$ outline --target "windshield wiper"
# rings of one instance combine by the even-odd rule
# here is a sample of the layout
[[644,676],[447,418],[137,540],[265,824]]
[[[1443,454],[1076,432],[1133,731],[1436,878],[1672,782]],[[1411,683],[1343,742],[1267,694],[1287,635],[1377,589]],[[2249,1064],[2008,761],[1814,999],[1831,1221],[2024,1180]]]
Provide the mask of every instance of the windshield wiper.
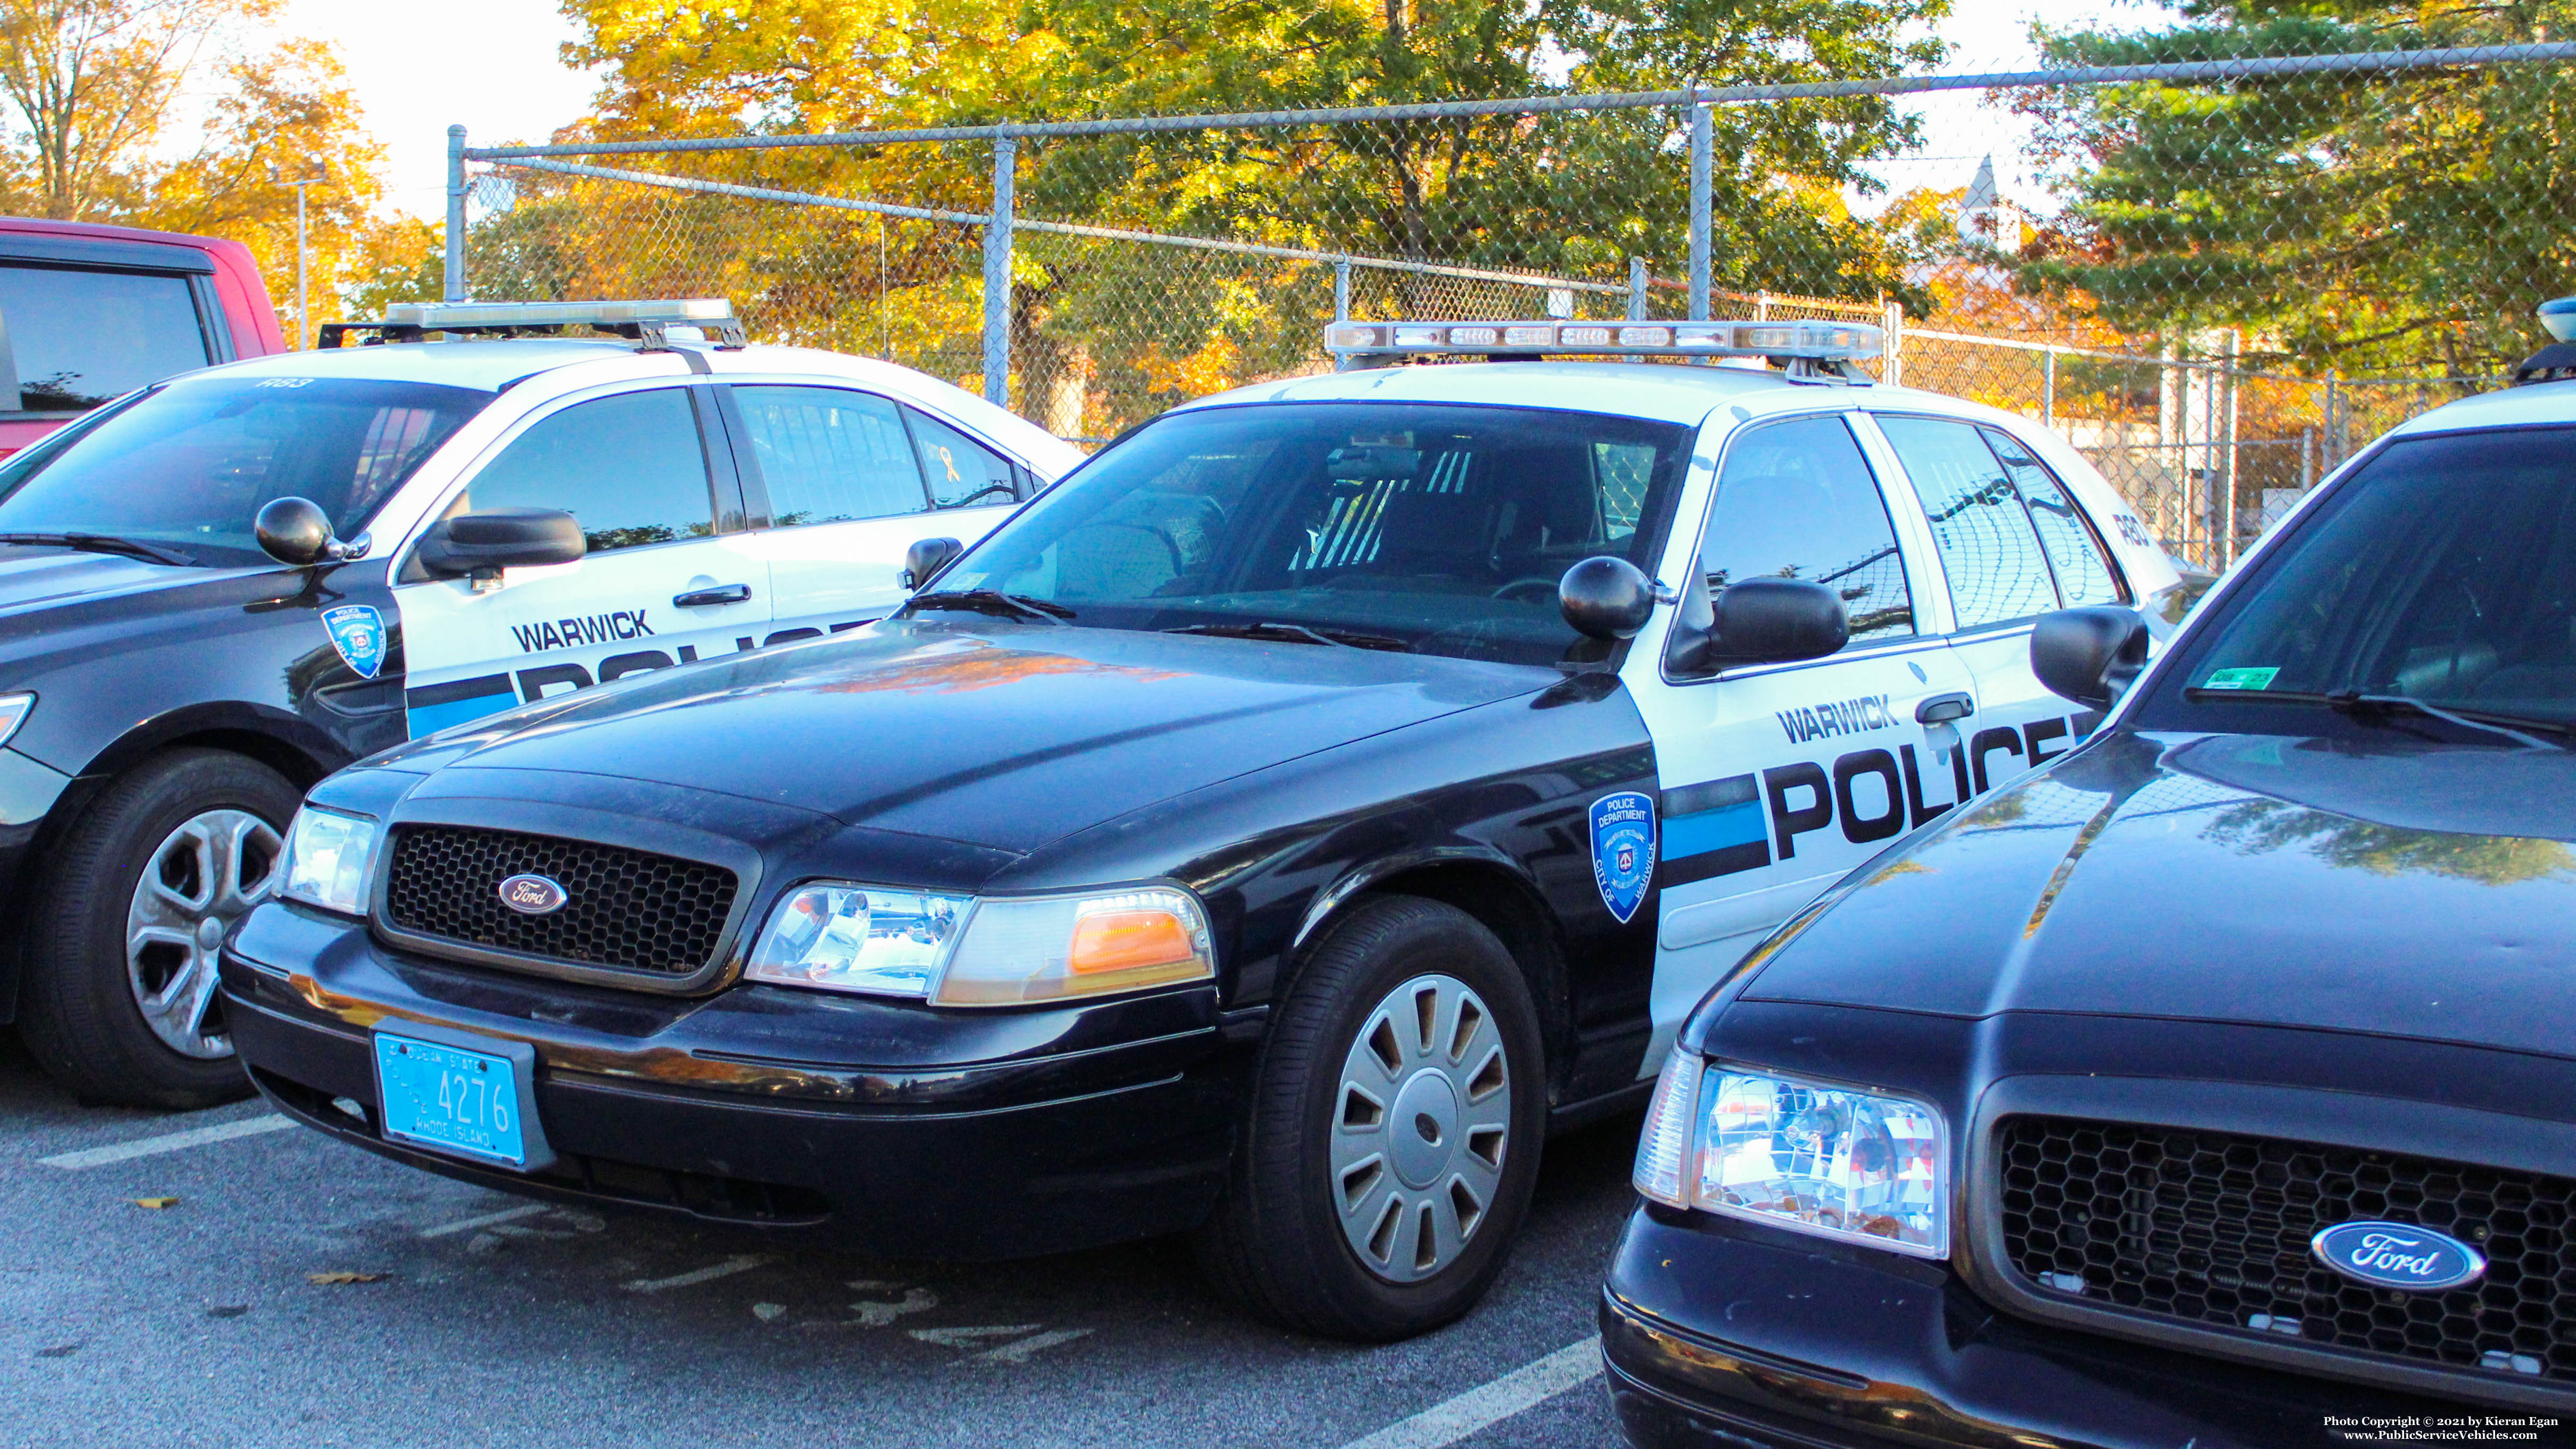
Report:
[[[2308,705],[2326,708],[2367,723],[2382,722],[2388,714],[2413,713],[2467,728],[2503,735],[2533,748],[2576,749],[2565,737],[2576,734],[2576,724],[2482,709],[2455,709],[2400,695],[2377,694],[2353,690],[2319,692],[2297,691],[2212,689],[2195,687],[2185,690],[2185,697],[2195,703],[2230,701]],[[2563,737],[2557,741],[2544,741],[2524,732],[2537,729]]]
[[1165,632],[1254,639],[1268,639],[1391,652],[1414,652],[1414,646],[1407,641],[1393,637],[1339,629],[1325,629],[1284,622],[1261,622],[1248,624],[1210,623],[1176,626],[1160,631]]
[[978,589],[928,592],[912,596],[906,607],[952,608],[1055,623],[1075,617],[1075,611],[1050,601],[989,589]]
[[175,566],[193,566],[197,560],[189,555],[117,536],[83,532],[46,533],[42,532],[0,532],[0,543],[63,547],[77,550],[122,555]]

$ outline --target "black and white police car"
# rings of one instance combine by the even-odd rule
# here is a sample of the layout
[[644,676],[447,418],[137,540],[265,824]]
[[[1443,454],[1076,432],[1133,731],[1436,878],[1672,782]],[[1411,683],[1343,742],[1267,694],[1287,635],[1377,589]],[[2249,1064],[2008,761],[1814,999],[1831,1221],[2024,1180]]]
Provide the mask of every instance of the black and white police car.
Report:
[[[129,395],[0,464],[0,887],[7,901],[0,1006],[47,1069],[87,1098],[162,1106],[200,1105],[247,1092],[215,990],[214,949],[225,928],[274,888],[283,832],[303,788],[351,760],[451,724],[633,673],[863,624],[900,604],[904,548],[926,528],[975,535],[1079,459],[1071,447],[950,385],[893,365],[806,349],[746,347],[723,302],[441,305],[402,307],[369,331],[385,344],[286,354],[202,371]],[[534,335],[571,327],[636,334],[586,340]]]
[[[2027,661],[2031,620],[2071,602],[2153,609],[2178,576],[2119,499],[2068,446],[2017,417],[1953,398],[1864,384],[1873,328],[1801,323],[1345,325],[1330,336],[1353,369],[1210,397],[1131,432],[961,556],[925,540],[922,592],[872,628],[549,701],[382,755],[315,788],[289,840],[282,899],[251,912],[222,955],[226,1018],[259,1087],[298,1120],[398,1160],[513,1191],[835,1233],[892,1256],[1009,1256],[1195,1228],[1216,1277],[1265,1313],[1319,1333],[1385,1339],[1454,1319],[1492,1281],[1526,1206],[1545,1133],[1642,1100],[1684,1014],[1749,945],[1883,843],[2079,740],[2091,718],[2042,689]],[[1588,361],[1367,365],[1491,353],[1785,360],[1780,371]]]

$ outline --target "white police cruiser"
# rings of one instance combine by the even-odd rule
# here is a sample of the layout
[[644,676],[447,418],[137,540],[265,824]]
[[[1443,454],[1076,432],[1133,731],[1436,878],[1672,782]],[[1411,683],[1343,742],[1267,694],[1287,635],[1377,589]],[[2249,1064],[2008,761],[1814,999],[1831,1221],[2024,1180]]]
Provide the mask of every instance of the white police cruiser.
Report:
[[[1875,330],[1823,324],[1336,324],[1342,373],[1265,383],[1190,404],[1132,431],[955,558],[924,541],[920,590],[874,626],[570,695],[394,750],[315,786],[297,820],[281,900],[252,912],[222,949],[223,999],[251,1076],[282,1111],[365,1150],[513,1191],[788,1228],[832,1230],[883,1256],[999,1256],[1193,1230],[1217,1280],[1280,1321],[1338,1336],[1393,1338],[1455,1319],[1492,1282],[1531,1197],[1543,1134],[1643,1100],[1685,1014],[1756,939],[1888,843],[2082,738],[2093,720],[2041,688],[2028,657],[2033,620],[2071,604],[2155,610],[2177,572],[2075,452],[2014,415],[1861,377]],[[1545,356],[1785,358],[1780,370],[1544,360]],[[464,1121],[434,1105],[468,1079],[505,1110]],[[1496,354],[1540,359],[1387,368],[1368,364]]]
[[973,539],[1080,458],[1066,443],[941,381],[883,362],[800,348],[747,347],[726,303],[702,301],[402,305],[380,323],[325,326],[321,348],[203,370],[125,397],[0,465],[0,872],[13,947],[0,966],[0,1023],[14,1016],[39,1060],[86,1097],[143,1104],[194,1105],[246,1092],[214,989],[214,948],[227,924],[272,891],[282,831],[303,788],[357,757],[481,715],[637,673],[862,625],[902,603],[905,548],[926,531]]

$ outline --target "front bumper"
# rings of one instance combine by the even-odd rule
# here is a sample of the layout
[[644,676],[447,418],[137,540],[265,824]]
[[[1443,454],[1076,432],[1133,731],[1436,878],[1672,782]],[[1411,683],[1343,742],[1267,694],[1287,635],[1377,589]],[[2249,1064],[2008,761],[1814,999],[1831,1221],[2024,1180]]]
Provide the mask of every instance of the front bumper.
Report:
[[2030,1324],[1994,1314],[1942,1265],[1739,1222],[1642,1207],[1632,1215],[1609,1271],[1600,1311],[1611,1396],[1624,1434],[1642,1449],[1715,1445],[1777,1449],[1874,1449],[1884,1446],[2137,1449],[2249,1449],[2364,1442],[2358,1420],[2533,1420],[2538,1437],[2490,1442],[2569,1443],[2567,1421],[2513,1410],[2461,1406]]
[[[1205,1219],[1221,1181],[1251,1060],[1245,1021],[1226,1024],[1210,987],[1055,1010],[965,1012],[768,986],[736,987],[705,998],[660,998],[455,965],[388,950],[356,923],[277,904],[249,916],[222,955],[227,1021],[254,1082],[286,1114],[344,1141],[427,1170],[530,1196],[825,1233],[860,1250],[896,1257],[993,1258],[1044,1254],[1185,1229]],[[559,1162],[527,1175],[392,1143],[381,1136],[370,1034],[409,1023],[440,1026],[535,1048],[537,1113]]]

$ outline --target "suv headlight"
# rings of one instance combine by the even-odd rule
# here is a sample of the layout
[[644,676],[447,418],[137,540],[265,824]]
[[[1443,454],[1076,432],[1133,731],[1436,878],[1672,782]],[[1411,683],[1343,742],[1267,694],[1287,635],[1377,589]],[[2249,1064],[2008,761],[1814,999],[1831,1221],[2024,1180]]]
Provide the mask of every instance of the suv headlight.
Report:
[[836,882],[814,882],[792,890],[772,913],[750,957],[746,979],[817,988],[924,999],[946,1006],[1001,1006],[1077,998],[1214,978],[1213,954],[1205,912],[1187,891],[1162,886],[1031,898],[976,899]]
[[1698,1209],[1931,1258],[1946,1257],[1949,1248],[1947,1126],[1931,1103],[1703,1060],[1677,1048],[1659,1078],[1641,1141],[1634,1181],[1641,1194],[1672,1206]]
[[365,897],[380,826],[377,820],[308,805],[301,807],[288,828],[282,896],[338,913],[363,916],[366,911]]

